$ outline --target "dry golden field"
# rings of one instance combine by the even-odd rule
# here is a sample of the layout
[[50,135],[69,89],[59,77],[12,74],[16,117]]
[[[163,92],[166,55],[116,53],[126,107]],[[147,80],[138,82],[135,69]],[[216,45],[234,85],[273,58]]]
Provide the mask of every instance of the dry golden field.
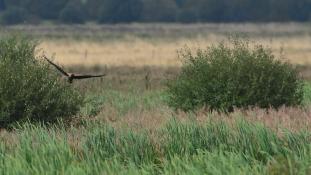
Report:
[[[186,38],[177,39],[173,41],[169,41],[157,39],[156,41],[137,38],[133,38],[126,40],[120,40],[109,42],[104,41],[100,42],[96,41],[78,41],[70,39],[66,40],[43,40],[40,46],[48,55],[54,55],[56,61],[65,65],[78,65],[82,64],[86,66],[104,65],[111,66],[152,66],[179,66],[181,62],[178,56],[177,51],[184,47],[189,47],[194,50],[197,48],[204,48],[225,39],[225,36],[212,35],[212,36],[197,38]],[[277,55],[282,51],[285,56],[290,62],[300,64],[311,64],[311,36],[297,36],[295,37],[285,37],[254,39],[253,41],[272,48],[273,52]]]
[[180,62],[177,51],[186,46],[192,49],[200,48],[204,48],[223,40],[233,35],[245,36],[252,42],[261,44],[272,48],[273,52],[277,55],[282,51],[285,56],[290,62],[300,64],[311,64],[311,35],[310,24],[294,23],[270,23],[268,24],[197,24],[193,25],[171,24],[140,24],[118,25],[106,25],[60,26],[51,26],[47,25],[41,26],[18,26],[3,28],[1,33],[10,32],[25,33],[33,36],[40,41],[40,47],[49,56],[53,56],[57,62],[66,65],[102,66],[100,65],[113,66],[179,66]]

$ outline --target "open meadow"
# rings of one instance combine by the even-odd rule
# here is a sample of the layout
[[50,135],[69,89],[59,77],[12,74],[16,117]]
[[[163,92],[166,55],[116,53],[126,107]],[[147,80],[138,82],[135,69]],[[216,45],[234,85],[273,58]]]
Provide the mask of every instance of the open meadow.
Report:
[[[4,27],[0,29],[0,37],[10,33],[21,33],[31,36],[40,43],[35,51],[38,56],[44,54],[68,71],[83,73],[106,73],[107,77],[75,81],[72,85],[84,98],[78,113],[70,121],[60,121],[56,124],[48,125],[28,122],[0,131],[0,174],[7,174],[122,174],[273,174],[311,174],[311,24],[293,23],[264,23],[262,24],[199,24],[193,25],[171,24],[92,25],[62,26],[18,26]],[[297,107],[282,107],[278,109],[237,109],[232,113],[211,112],[201,109],[191,112],[184,112],[170,108],[167,104],[168,95],[166,90],[168,82],[179,74],[182,62],[177,53],[186,47],[193,51],[219,43],[229,37],[238,36],[247,38],[251,43],[259,43],[272,49],[273,54],[284,59],[297,66],[304,81],[302,105]]]
[[198,48],[203,48],[224,40],[231,36],[238,36],[247,38],[252,42],[259,43],[271,48],[277,56],[281,51],[289,61],[296,64],[311,64],[311,39],[310,24],[306,23],[265,23],[261,24],[194,24],[190,25],[174,24],[136,24],[124,25],[120,24],[112,25],[100,25],[54,26],[21,26],[5,27],[1,29],[3,35],[8,32],[28,34],[40,40],[40,47],[49,55],[55,55],[55,60],[64,65],[76,65],[93,66],[97,65],[118,66],[165,66],[181,66],[176,52],[184,47],[188,47],[194,50]]

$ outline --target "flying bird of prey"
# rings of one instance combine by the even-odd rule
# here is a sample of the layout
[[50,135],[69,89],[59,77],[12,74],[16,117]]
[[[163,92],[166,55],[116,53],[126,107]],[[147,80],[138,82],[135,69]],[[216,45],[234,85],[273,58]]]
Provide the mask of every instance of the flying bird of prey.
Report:
[[106,74],[98,75],[85,75],[81,74],[69,73],[65,71],[59,66],[54,63],[45,56],[44,55],[44,59],[45,59],[51,64],[66,77],[68,78],[68,82],[71,83],[72,83],[74,79],[83,79],[90,78],[101,77],[106,76]]

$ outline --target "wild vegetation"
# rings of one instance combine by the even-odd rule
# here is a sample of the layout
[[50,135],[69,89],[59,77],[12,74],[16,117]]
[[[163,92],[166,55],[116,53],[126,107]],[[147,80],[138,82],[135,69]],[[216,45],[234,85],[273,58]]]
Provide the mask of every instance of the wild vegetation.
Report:
[[[236,111],[229,115],[199,112],[195,115],[190,113],[177,113],[166,107],[165,101],[166,95],[161,91],[157,90],[141,92],[129,90],[125,91],[107,89],[96,92],[96,96],[89,94],[84,106],[81,110],[81,114],[73,121],[69,127],[61,122],[51,126],[27,123],[20,126],[11,131],[1,131],[0,166],[3,174],[101,174],[219,174],[285,174],[310,174],[310,136],[309,127],[311,123],[310,116],[310,108],[305,109],[293,108],[282,108],[277,111],[273,110],[266,111],[257,109],[249,111]],[[309,97],[311,92],[307,91]]]
[[73,66],[98,67],[107,65],[107,67],[142,67],[146,66],[165,67],[180,67],[181,63],[178,57],[177,51],[186,46],[194,51],[200,48],[204,49],[208,46],[225,40],[229,34],[236,35],[246,35],[250,40],[268,47],[272,50],[273,54],[279,59],[280,51],[290,63],[302,65],[307,65],[311,64],[309,57],[311,53],[309,25],[306,23],[283,23],[253,24],[247,23],[245,24],[200,24],[192,25],[170,24],[150,24],[108,25],[95,25],[73,26],[59,25],[55,26],[47,25],[31,26],[27,25],[4,27],[0,28],[0,36],[9,33],[24,33],[40,40],[38,51],[43,51],[50,57],[55,54],[54,61],[66,66]]
[[296,106],[301,104],[303,96],[303,83],[296,68],[289,63],[283,62],[276,58],[269,49],[261,45],[256,45],[252,49],[247,41],[243,41],[238,39],[231,39],[231,46],[224,42],[210,47],[205,50],[199,49],[194,55],[189,49],[185,49],[180,55],[183,60],[183,64],[180,75],[173,81],[169,85],[169,102],[170,106],[187,111],[205,107],[210,110],[214,110],[228,112],[232,112],[234,108],[250,108],[254,107],[269,108],[278,108],[283,105],[288,106]]
[[0,127],[7,127],[12,123],[24,121],[28,120],[33,121],[39,121],[52,122],[59,118],[67,118],[75,114],[79,109],[82,99],[78,92],[72,89],[67,85],[63,84],[58,81],[57,76],[49,71],[47,65],[35,58],[35,51],[36,43],[33,41],[26,38],[12,37],[9,37],[0,39],[0,46],[1,50],[0,55],[0,95]]
[[[311,142],[310,138],[311,114],[311,86],[309,82],[305,77],[303,85],[303,94],[300,106],[281,106],[277,110],[272,108],[264,109],[257,107],[250,109],[235,109],[233,113],[210,112],[201,108],[188,112],[175,110],[167,105],[171,95],[167,92],[167,83],[180,75],[182,71],[179,66],[156,66],[150,65],[133,67],[127,66],[99,65],[93,67],[65,64],[67,70],[74,72],[107,72],[108,76],[100,79],[76,81],[70,86],[58,78],[58,74],[37,56],[35,60],[35,44],[28,40],[2,39],[0,43],[7,43],[6,52],[1,52],[0,60],[4,58],[9,61],[0,61],[1,67],[0,71],[4,71],[0,80],[0,102],[4,104],[11,104],[29,102],[31,109],[40,109],[40,113],[26,113],[19,122],[8,129],[0,128],[0,170],[2,174],[287,174],[310,174],[311,159]],[[310,66],[299,67],[300,72],[303,76],[308,78]],[[250,49],[244,53],[261,53],[271,56],[265,49],[261,52]],[[8,111],[22,111],[27,112],[26,108],[17,108]],[[63,112],[71,115],[55,115],[54,111]],[[28,64],[15,64],[14,60],[19,61]],[[60,40],[50,40],[54,42],[67,42]],[[65,104],[69,104],[68,108],[61,108]],[[63,60],[56,60],[61,65]],[[54,120],[58,118],[71,120]],[[26,96],[15,96],[20,93]],[[56,88],[48,88],[54,84]],[[39,99],[38,103],[31,99]],[[233,51],[228,47],[226,51]],[[59,57],[56,52],[55,58]],[[33,116],[41,118],[30,118]],[[12,76],[16,74],[21,76]]]

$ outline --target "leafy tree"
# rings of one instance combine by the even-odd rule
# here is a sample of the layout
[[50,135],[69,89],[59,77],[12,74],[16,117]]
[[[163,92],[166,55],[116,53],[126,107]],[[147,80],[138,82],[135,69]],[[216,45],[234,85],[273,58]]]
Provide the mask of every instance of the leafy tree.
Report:
[[178,7],[183,7],[184,5],[184,3],[188,0],[175,0],[176,3]]
[[199,5],[197,8],[199,12],[200,18],[202,21],[211,22],[219,22],[224,21],[224,15],[226,11],[225,4],[225,2],[220,0],[203,0],[201,1],[200,1]]
[[151,22],[214,22],[244,22],[251,21],[255,22],[284,21],[306,21],[310,20],[311,10],[311,0],[233,0],[99,0],[12,0],[0,0],[0,15],[4,13],[4,10],[13,9],[13,12],[5,12],[5,16],[11,13],[16,13],[16,8],[23,9],[31,17],[31,21],[37,21],[41,19],[48,20],[59,20],[63,22],[76,23],[82,23],[86,20],[96,20],[101,23],[126,23],[138,21]]
[[23,9],[19,7],[10,7],[12,8],[8,8],[6,11],[5,10],[1,16],[1,22],[2,24],[11,25],[22,23],[27,19],[27,14],[26,10]]
[[3,0],[5,5],[7,6],[5,7],[11,7],[14,6],[12,7],[20,6],[22,1],[24,0]]
[[247,21],[251,20],[252,16],[253,15],[249,15],[253,12],[251,10],[252,5],[252,1],[246,0],[233,0],[224,5],[226,6],[226,10],[224,14],[224,17],[226,21],[240,22]]
[[0,13],[1,11],[6,9],[6,6],[4,0],[0,0]]
[[311,2],[310,0],[302,0],[298,1],[288,1],[290,2],[289,7],[292,7],[288,9],[289,18],[294,21],[305,21],[309,20],[310,16]]
[[191,23],[199,21],[199,15],[196,9],[194,8],[188,8],[180,10],[177,16],[177,21],[185,23]]
[[144,0],[144,8],[142,16],[142,20],[144,21],[151,22],[172,22],[176,21],[178,11],[178,7],[175,1],[173,0],[156,0],[158,1],[150,0]]
[[86,10],[87,16],[90,20],[96,20],[98,18],[99,14],[99,10],[102,9],[99,7],[103,7],[103,1],[93,0],[87,0],[84,5]]
[[81,1],[74,1],[69,3],[65,6],[65,7],[60,13],[59,19],[63,22],[67,23],[76,24],[81,24],[85,22],[85,18],[84,14],[85,10],[83,8],[83,3],[82,5]]
[[140,18],[141,13],[143,5],[141,1],[142,0],[105,0],[100,10],[99,15],[98,21],[101,23],[110,23],[123,22],[127,23],[129,22],[138,21]]
[[30,13],[38,16],[43,19],[47,19],[52,20],[58,19],[60,13],[65,6],[68,2],[68,0],[23,0],[21,3],[21,4],[26,10],[27,8]]

